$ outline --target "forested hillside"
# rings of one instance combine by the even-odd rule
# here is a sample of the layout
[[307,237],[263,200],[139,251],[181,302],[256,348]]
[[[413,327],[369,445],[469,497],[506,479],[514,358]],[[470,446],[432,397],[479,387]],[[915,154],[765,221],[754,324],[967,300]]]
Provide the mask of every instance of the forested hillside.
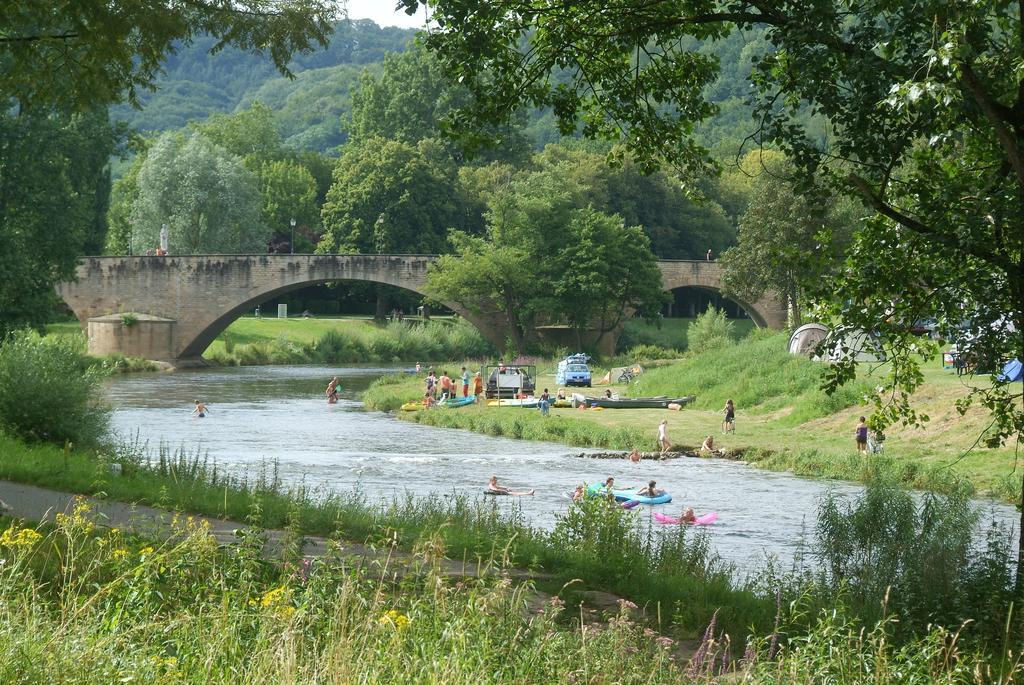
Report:
[[386,53],[402,51],[415,34],[412,30],[378,26],[370,20],[339,24],[328,48],[306,55],[297,55],[290,65],[294,78],[281,77],[268,56],[253,55],[231,46],[212,56],[207,53],[217,40],[207,35],[181,47],[165,61],[164,75],[157,81],[157,91],[142,93],[142,110],[123,104],[111,108],[112,119],[125,121],[138,131],[157,132],[182,128],[191,121],[202,120],[215,113],[225,113],[248,107],[252,101],[259,100],[274,110],[278,126],[287,144],[296,148],[326,151],[345,142],[340,123],[342,115],[350,111],[350,91],[363,69],[380,65]]

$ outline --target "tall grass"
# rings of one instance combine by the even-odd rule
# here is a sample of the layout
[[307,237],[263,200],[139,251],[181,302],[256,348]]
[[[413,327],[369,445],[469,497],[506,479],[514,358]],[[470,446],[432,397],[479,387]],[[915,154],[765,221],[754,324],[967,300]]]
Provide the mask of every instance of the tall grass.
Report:
[[[661,614],[641,610],[627,600],[593,620],[567,608],[563,598],[541,595],[500,572],[474,577],[448,577],[440,560],[446,549],[436,536],[426,538],[400,576],[386,553],[374,562],[354,563],[335,547],[324,560],[305,560],[288,548],[279,562],[267,561],[259,530],[247,531],[231,549],[221,549],[201,522],[179,521],[164,542],[145,541],[96,524],[87,505],[81,504],[49,526],[38,530],[0,522],[0,681],[26,684],[118,682],[189,683],[373,682],[432,683],[715,683],[1010,683],[1021,673],[1019,658],[1004,648],[991,657],[958,643],[959,634],[937,626],[903,642],[894,640],[892,617],[864,627],[840,606],[807,619],[798,602],[793,610],[778,611],[775,628],[733,631],[712,614],[695,652],[682,652],[673,639],[659,634]],[[567,525],[565,539],[573,548],[613,554],[624,539],[610,508],[588,513],[601,519],[595,526],[584,520]],[[705,561],[691,555],[679,568],[700,575],[707,569]],[[504,567],[500,555],[487,566]]]
[[344,363],[437,361],[485,357],[494,354],[495,350],[471,324],[461,319],[455,322],[444,321],[414,322],[392,322],[381,326],[353,329],[341,327],[326,331],[314,342],[303,342],[282,337],[275,340],[261,340],[245,343],[235,341],[207,353],[206,358],[212,362],[225,365],[252,365],[314,363]]
[[850,383],[829,397],[820,389],[823,370],[821,364],[788,353],[786,334],[756,332],[745,339],[742,344],[730,345],[692,356],[673,365],[651,369],[631,384],[629,391],[632,396],[667,396],[696,395],[695,408],[715,410],[720,409],[728,399],[733,399],[738,411],[772,411],[791,407],[790,412],[778,420],[788,425],[797,425],[811,419],[829,415],[842,408],[856,404],[870,391],[870,386],[863,381]]

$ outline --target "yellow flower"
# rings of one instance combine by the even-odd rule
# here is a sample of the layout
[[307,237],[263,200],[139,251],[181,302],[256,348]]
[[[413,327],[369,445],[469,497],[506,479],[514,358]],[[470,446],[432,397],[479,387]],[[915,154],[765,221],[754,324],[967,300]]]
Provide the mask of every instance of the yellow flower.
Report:
[[147,546],[139,550],[140,557],[144,557],[149,555],[154,552],[154,548],[151,546]]
[[266,607],[276,606],[283,603],[286,599],[285,595],[286,591],[285,587],[281,586],[265,593],[260,602],[261,606]]
[[123,559],[128,556],[128,550],[124,548],[117,548],[112,553],[112,557],[117,560]]
[[410,620],[407,616],[398,612],[397,610],[391,609],[383,614],[379,619],[379,623],[383,625],[390,625],[394,627],[396,632],[400,632],[409,626]]
[[14,548],[31,547],[42,538],[41,534],[34,530],[28,528],[20,529],[12,527],[5,530],[0,536],[0,546]]

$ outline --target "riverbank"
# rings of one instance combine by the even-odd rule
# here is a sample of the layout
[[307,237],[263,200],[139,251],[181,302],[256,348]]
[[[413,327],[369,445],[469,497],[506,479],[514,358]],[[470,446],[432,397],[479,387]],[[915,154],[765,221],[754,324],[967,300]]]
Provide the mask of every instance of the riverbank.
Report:
[[348,552],[327,541],[323,557],[303,556],[301,540],[282,530],[279,549],[270,550],[261,531],[242,526],[237,535],[215,529],[217,522],[173,517],[163,533],[132,532],[82,500],[43,526],[0,517],[0,674],[5,682],[32,683],[75,682],[235,683],[272,682],[481,682],[683,684],[729,681],[812,684],[864,671],[873,682],[974,682],[1010,682],[1020,672],[1020,658],[1002,656],[1015,640],[988,654],[955,646],[947,630],[931,627],[908,639],[895,641],[895,619],[865,625],[834,609],[799,619],[807,628],[796,633],[793,613],[780,607],[772,627],[731,632],[715,612],[699,640],[681,642],[658,632],[671,614],[608,596],[601,612],[573,608],[573,586],[563,586],[549,596],[521,582],[493,556],[497,570],[449,575],[442,542],[432,536],[415,554],[393,559],[393,549],[384,544],[371,558],[354,561]]
[[[869,382],[860,382],[830,398],[818,389],[821,367],[814,362],[785,354],[785,336],[756,335],[729,348],[687,357],[685,361],[650,371],[631,385],[616,384],[579,390],[585,394],[602,395],[605,387],[620,395],[697,395],[697,401],[679,412],[655,409],[587,411],[554,408],[549,417],[541,417],[537,411],[503,407],[470,407],[454,410],[396,412],[400,419],[431,425],[534,440],[552,441],[574,446],[630,451],[656,449],[657,425],[667,419],[670,439],[681,449],[696,451],[708,434],[713,437],[717,449],[743,453],[743,459],[757,467],[819,478],[833,478],[863,482],[879,471],[911,487],[948,492],[960,478],[969,481],[977,494],[990,495],[1009,502],[1020,502],[1020,481],[1013,473],[1014,459],[1012,448],[987,449],[974,446],[985,428],[986,412],[976,406],[960,416],[954,403],[970,391],[962,378],[932,362],[923,369],[925,382],[910,401],[932,419],[920,428],[894,426],[887,430],[883,453],[864,456],[855,451],[854,430],[860,416],[870,411],[861,401],[872,390]],[[385,378],[368,388],[363,398],[368,408],[390,412],[422,396],[422,378]],[[736,431],[723,435],[721,409],[726,399],[734,399],[737,407]],[[553,374],[541,373],[537,388],[556,389]]]

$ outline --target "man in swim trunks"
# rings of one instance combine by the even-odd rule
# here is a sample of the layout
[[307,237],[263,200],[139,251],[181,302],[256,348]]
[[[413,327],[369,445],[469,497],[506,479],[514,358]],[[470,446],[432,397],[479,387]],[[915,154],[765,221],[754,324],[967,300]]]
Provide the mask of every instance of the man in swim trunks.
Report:
[[208,410],[205,405],[197,399],[194,400],[195,408],[192,413],[198,417],[196,418],[204,418]]

